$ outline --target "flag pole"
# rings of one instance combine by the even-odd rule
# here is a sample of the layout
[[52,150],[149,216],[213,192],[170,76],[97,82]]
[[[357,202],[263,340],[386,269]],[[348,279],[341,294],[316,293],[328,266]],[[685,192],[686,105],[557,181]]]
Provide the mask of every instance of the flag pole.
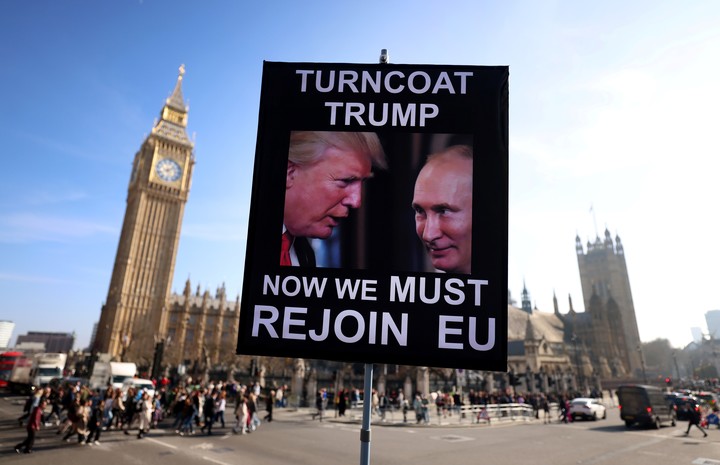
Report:
[[[360,465],[370,465],[371,422],[372,392],[372,384],[374,367],[372,363],[365,363],[363,405],[363,415],[360,435],[361,447]],[[389,55],[387,49],[382,49],[379,59],[379,64],[387,64],[389,61]]]
[[360,465],[369,465],[370,461],[371,421],[370,423],[372,402],[372,387],[373,371],[374,367],[372,363],[366,363],[365,366],[364,391],[363,398],[363,413],[361,430],[360,434],[361,448]]

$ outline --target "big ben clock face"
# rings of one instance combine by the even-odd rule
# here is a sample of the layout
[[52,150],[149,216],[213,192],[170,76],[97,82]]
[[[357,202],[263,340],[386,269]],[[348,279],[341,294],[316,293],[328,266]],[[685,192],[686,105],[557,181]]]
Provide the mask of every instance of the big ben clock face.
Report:
[[172,182],[177,181],[180,177],[182,173],[182,169],[180,165],[174,160],[169,158],[164,158],[157,162],[156,167],[156,172],[159,178],[164,181],[168,182]]

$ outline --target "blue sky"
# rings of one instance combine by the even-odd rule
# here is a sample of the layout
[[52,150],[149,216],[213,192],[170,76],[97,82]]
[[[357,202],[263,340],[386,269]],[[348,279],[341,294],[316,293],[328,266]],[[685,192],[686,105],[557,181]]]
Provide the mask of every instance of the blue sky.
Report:
[[509,286],[518,298],[524,280],[538,308],[551,312],[553,291],[565,313],[569,293],[577,310],[583,307],[574,243],[576,233],[585,241],[608,228],[624,242],[641,339],[668,338],[677,346],[689,343],[691,326],[705,327],[704,312],[720,308],[716,289],[720,278],[720,226],[717,188],[719,111],[720,3],[647,1],[572,2],[568,1],[349,2],[34,1],[5,1],[0,22],[0,269],[0,318],[16,322],[15,336],[31,330],[77,332],[77,347],[86,346],[107,292],[125,206],[132,159],[174,85],[179,64],[187,65],[183,90],[190,107],[188,130],[196,137],[196,166],[182,231],[173,288],[180,292],[186,278],[212,291],[224,282],[231,297],[240,293],[263,60],[375,63],[382,48],[388,48],[392,63],[510,65],[510,187]]

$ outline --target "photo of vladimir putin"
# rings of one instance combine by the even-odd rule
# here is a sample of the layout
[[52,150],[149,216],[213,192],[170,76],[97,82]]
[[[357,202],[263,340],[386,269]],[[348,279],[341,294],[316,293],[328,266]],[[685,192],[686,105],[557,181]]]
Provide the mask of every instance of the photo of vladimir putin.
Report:
[[290,138],[287,168],[282,238],[280,257],[280,266],[293,266],[316,267],[315,254],[307,238],[327,239],[342,219],[347,217],[352,209],[358,209],[362,203],[362,187],[364,182],[371,177],[373,168],[386,169],[387,164],[380,140],[373,132],[292,131]]
[[471,274],[472,240],[472,211],[473,157],[472,147],[465,145],[455,145],[429,155],[416,180],[412,204],[415,214],[416,233],[422,242],[435,269],[446,272]]

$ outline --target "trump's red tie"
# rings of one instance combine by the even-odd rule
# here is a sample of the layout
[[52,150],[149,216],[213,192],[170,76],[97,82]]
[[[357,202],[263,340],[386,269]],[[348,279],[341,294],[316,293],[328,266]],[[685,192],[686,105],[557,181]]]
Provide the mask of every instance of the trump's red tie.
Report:
[[290,248],[292,244],[293,237],[287,231],[282,234],[280,261],[280,266],[292,266],[292,262],[290,256]]

